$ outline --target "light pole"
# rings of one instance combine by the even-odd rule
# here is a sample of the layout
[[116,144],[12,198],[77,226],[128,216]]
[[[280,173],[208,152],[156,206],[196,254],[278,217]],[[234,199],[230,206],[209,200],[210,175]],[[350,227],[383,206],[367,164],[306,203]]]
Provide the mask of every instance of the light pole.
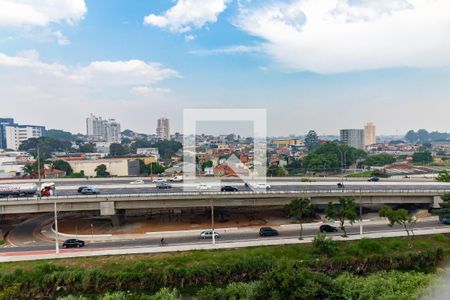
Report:
[[37,144],[37,158],[38,176],[38,195],[40,200],[41,198],[41,183],[42,185],[41,178],[41,172],[40,159],[40,155],[39,144]]
[[215,238],[214,221],[214,208],[213,199],[211,199],[211,218],[212,234],[212,242],[214,246],[215,244]]
[[57,204],[55,199],[54,206],[54,213],[55,235],[55,248],[56,254],[59,254],[59,235],[58,226],[57,213],[58,215],[57,208]]
[[364,235],[363,234],[363,227],[362,210],[362,190],[360,187],[359,194],[359,206],[360,222],[360,236]]
[[348,150],[342,151],[344,150],[338,149],[341,155],[341,182],[343,185],[344,177],[344,170],[346,162],[346,154]]

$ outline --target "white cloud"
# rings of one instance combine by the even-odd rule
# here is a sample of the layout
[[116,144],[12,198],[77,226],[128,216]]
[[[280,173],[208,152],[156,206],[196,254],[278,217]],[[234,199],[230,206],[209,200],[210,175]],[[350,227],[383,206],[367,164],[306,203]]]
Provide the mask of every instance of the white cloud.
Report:
[[84,0],[11,0],[0,0],[0,26],[21,26],[25,25],[38,26],[46,26],[52,23],[66,22],[70,24],[74,24],[82,19],[87,11],[86,5]]
[[59,31],[54,31],[53,34],[56,39],[58,44],[62,46],[71,44],[70,43],[70,42],[66,36],[62,34],[62,32],[58,30]]
[[107,117],[114,117],[122,121],[123,127],[131,127],[135,129],[150,132],[151,118],[163,113],[172,116],[171,110],[182,105],[175,104],[177,98],[168,89],[157,87],[157,84],[167,79],[180,77],[176,71],[156,63],[146,62],[139,60],[115,61],[97,61],[84,65],[74,66],[57,63],[50,63],[42,60],[37,52],[33,50],[27,50],[14,55],[8,55],[0,52],[0,100],[1,114],[17,118],[19,122],[42,124],[50,127],[67,129],[75,131],[84,131],[84,118],[91,112]]
[[185,35],[185,41],[189,41],[187,42],[192,41],[195,39],[195,36],[193,35],[187,34],[189,35]]
[[160,28],[164,28],[174,32],[182,33],[192,31],[190,30],[201,28],[208,23],[216,23],[218,15],[224,11],[229,0],[177,0],[177,3],[162,15],[149,14],[144,19],[144,24],[152,25]]
[[230,54],[228,55],[237,54],[241,54],[259,52],[263,49],[259,46],[237,45],[233,45],[235,46],[222,47],[224,48],[206,49],[194,50],[190,51],[191,54],[200,55],[213,55]]
[[240,15],[234,20],[235,25],[250,34],[265,39],[261,46],[282,68],[294,71],[309,71],[321,73],[329,73],[397,67],[416,67],[421,68],[450,66],[450,0],[384,0],[380,1],[358,0],[294,0],[289,2],[274,1],[255,7],[253,3],[240,6]]

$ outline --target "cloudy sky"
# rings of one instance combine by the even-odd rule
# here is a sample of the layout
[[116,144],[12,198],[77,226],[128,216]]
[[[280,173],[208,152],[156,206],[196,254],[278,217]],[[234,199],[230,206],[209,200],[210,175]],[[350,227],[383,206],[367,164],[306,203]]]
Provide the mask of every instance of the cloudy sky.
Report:
[[410,129],[426,128],[430,130],[450,131],[450,0],[172,0],[110,1],[82,0],[0,0],[0,117],[13,117],[20,123],[31,123],[78,132],[84,132],[85,117],[91,113],[120,120],[122,127],[153,134],[157,117],[169,117],[174,130],[181,130],[183,108],[266,108],[268,115],[268,133],[272,135],[303,134],[312,128],[323,134],[337,134],[339,128],[358,128],[370,121],[374,122],[381,134],[401,134]]

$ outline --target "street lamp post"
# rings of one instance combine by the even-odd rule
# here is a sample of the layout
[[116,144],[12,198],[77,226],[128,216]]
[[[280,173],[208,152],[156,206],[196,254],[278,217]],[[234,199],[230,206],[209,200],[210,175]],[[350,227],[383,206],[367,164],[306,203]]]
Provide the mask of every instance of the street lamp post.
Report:
[[40,157],[40,151],[38,143],[37,145],[37,157],[38,175],[38,196],[40,200],[41,198],[41,187],[42,183],[41,174]]
[[214,246],[215,244],[215,238],[214,221],[214,204],[212,198],[211,200],[211,218],[212,234],[212,242]]
[[360,234],[362,237],[363,233],[363,227],[362,210],[362,190],[360,187],[359,194],[359,206],[360,222]]
[[58,224],[57,213],[58,215],[57,208],[57,204],[55,199],[54,206],[54,213],[55,235],[55,248],[56,254],[59,254],[59,237]]

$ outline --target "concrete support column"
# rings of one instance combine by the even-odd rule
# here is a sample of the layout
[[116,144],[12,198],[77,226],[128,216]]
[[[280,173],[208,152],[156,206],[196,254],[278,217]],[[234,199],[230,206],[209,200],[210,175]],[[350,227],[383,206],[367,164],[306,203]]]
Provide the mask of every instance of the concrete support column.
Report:
[[438,205],[443,202],[443,201],[440,196],[435,196],[434,195],[433,200],[432,208],[437,208],[441,207]]
[[113,228],[114,227],[118,227],[122,224],[125,219],[125,210],[116,210],[115,208],[115,204],[112,200],[107,202],[100,202],[100,214],[103,216],[108,216],[111,220]]

